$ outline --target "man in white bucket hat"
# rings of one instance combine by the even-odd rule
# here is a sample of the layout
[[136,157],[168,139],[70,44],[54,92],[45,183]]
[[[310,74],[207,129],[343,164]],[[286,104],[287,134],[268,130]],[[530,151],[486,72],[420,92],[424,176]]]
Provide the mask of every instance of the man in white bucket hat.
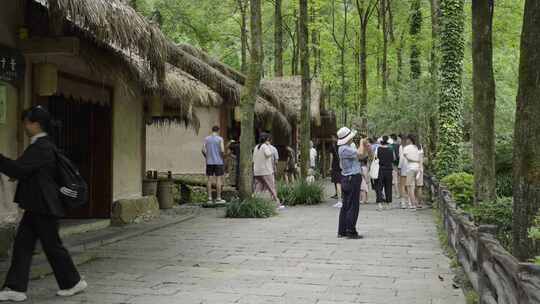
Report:
[[342,187],[343,205],[340,211],[338,231],[338,237],[346,237],[350,239],[359,239],[363,237],[357,233],[356,227],[359,211],[361,183],[362,179],[361,170],[361,166],[359,159],[364,157],[368,154],[364,149],[363,138],[357,150],[354,144],[353,140],[358,132],[343,126],[337,133],[338,140],[337,143],[339,147],[338,151],[343,178],[342,183]]

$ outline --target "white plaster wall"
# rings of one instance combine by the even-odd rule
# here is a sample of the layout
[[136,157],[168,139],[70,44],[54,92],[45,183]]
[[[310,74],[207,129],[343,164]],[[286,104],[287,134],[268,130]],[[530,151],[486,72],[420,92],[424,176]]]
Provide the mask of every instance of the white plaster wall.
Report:
[[210,134],[212,126],[219,125],[219,108],[197,108],[196,112],[200,120],[201,124],[198,134],[192,129],[177,125],[163,126],[157,126],[153,125],[146,128],[147,135],[146,146],[147,151],[146,156],[148,170],[170,171],[174,173],[193,174],[203,174],[205,171],[205,162],[201,152],[204,138]]
[[133,97],[120,85],[116,85],[114,90],[113,105],[113,200],[129,198],[134,198],[142,196],[142,173],[143,167],[142,150],[143,114],[143,101],[141,97]]

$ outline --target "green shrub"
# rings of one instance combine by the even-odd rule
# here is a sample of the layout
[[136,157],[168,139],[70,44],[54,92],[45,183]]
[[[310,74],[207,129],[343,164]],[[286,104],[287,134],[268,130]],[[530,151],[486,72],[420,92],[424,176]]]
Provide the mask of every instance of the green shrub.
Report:
[[[540,212],[536,217],[532,227],[529,230],[529,238],[533,239],[535,241],[540,241]],[[540,256],[537,256],[534,261],[534,263],[540,266]]]
[[468,173],[462,172],[452,174],[442,179],[442,183],[446,185],[450,191],[453,198],[459,207],[465,209],[472,205],[474,198],[474,184],[473,175]]
[[276,206],[275,202],[256,196],[243,201],[239,200],[233,201],[227,205],[226,212],[226,217],[233,218],[267,218],[272,216],[276,214]]
[[497,173],[496,178],[496,188],[497,196],[502,197],[509,197],[513,196],[513,176],[511,172],[509,173]]
[[283,203],[288,202],[293,200],[294,194],[294,184],[288,184],[284,182],[279,182],[277,185],[277,192],[279,200]]
[[488,202],[482,203],[477,206],[469,208],[474,220],[477,224],[495,225],[498,227],[497,234],[497,238],[503,246],[509,251],[511,251],[512,239],[512,225],[513,201],[511,197],[498,198],[495,202]]
[[323,202],[324,192],[322,184],[317,182],[313,183],[308,183],[304,181],[299,181],[288,185],[283,183],[278,185],[278,196],[281,202],[286,205],[290,206],[299,205],[312,205],[319,204]]

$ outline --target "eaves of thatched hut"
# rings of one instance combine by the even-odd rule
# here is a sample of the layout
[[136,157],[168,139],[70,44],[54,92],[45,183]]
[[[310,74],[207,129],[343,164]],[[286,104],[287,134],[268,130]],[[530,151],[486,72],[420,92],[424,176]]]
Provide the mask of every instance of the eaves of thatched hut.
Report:
[[[201,153],[201,149],[204,139],[210,132],[214,125],[220,126],[222,136],[227,141],[238,137],[240,133],[240,127],[238,113],[241,91],[244,85],[245,76],[232,68],[218,61],[195,47],[184,44],[176,45],[170,42],[168,52],[169,56],[168,60],[170,64],[192,76],[221,97],[220,101],[214,103],[202,102],[194,102],[194,108],[200,124],[199,132],[177,125],[171,125],[164,128],[160,126],[152,126],[148,127],[147,164],[149,168],[160,171],[171,171],[177,174],[203,174],[205,167],[204,160]],[[287,134],[292,130],[290,122],[280,109],[276,105],[276,96],[271,96],[260,94],[257,98],[255,105],[256,129],[257,134],[261,131],[268,129],[274,129]]]
[[[120,0],[19,0],[3,2],[0,17],[0,153],[15,159],[22,152],[28,142],[24,137],[18,119],[22,110],[36,104],[46,105],[62,127],[53,132],[58,144],[79,167],[90,186],[90,204],[88,208],[70,213],[69,217],[86,218],[110,218],[112,202],[122,199],[139,198],[142,194],[142,182],[146,164],[146,122],[178,122],[195,129],[199,126],[194,104],[222,104],[222,97],[188,73],[166,64],[168,43],[161,31]],[[3,179],[0,183],[0,217],[9,218],[17,212],[12,202],[14,186]]]
[[[274,138],[279,138],[283,140],[285,144],[291,144],[294,148],[299,142],[299,133],[298,126],[301,114],[302,88],[302,81],[300,76],[290,76],[271,79],[264,79],[261,84],[261,91],[276,96],[279,101],[278,105],[283,113],[287,113],[288,118],[291,122],[293,129],[290,136],[283,136],[287,134],[274,134]],[[318,147],[322,172],[326,172],[328,154],[330,146],[333,142],[331,136],[337,133],[336,118],[333,112],[324,109],[324,93],[321,84],[318,80],[311,80],[311,100],[310,104],[311,124],[311,138]]]

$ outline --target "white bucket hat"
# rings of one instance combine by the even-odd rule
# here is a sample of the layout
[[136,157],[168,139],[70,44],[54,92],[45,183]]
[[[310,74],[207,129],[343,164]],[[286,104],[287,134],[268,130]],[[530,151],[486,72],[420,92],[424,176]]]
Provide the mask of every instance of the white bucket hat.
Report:
[[356,136],[357,132],[354,130],[350,130],[350,129],[346,127],[343,127],[338,130],[337,135],[338,138],[337,143],[338,146],[344,145],[346,144]]

